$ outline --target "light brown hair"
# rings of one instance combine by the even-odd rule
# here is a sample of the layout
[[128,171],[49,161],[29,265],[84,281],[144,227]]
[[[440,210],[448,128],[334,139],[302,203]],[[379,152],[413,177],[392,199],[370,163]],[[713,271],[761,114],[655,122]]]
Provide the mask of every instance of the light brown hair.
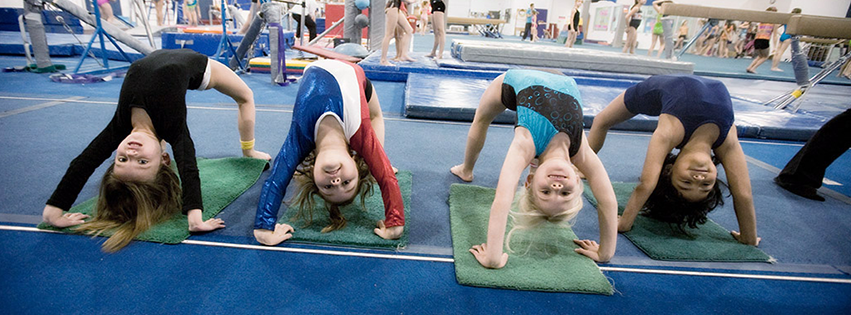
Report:
[[164,221],[181,210],[181,189],[179,179],[173,170],[167,166],[161,166],[152,182],[133,182],[121,180],[114,175],[114,164],[108,168],[101,181],[94,219],[79,226],[74,230],[90,235],[97,236],[108,231],[114,232],[101,247],[104,252],[115,252],[127,245],[134,238],[154,225]]
[[[296,206],[298,210],[292,219],[297,220],[302,217],[306,218],[305,226],[309,226],[313,219],[313,210],[315,206],[314,199],[317,196],[322,197],[316,184],[313,173],[315,164],[316,153],[315,150],[309,154],[298,168],[294,177],[296,179],[298,186],[297,192],[288,204],[291,206]],[[369,167],[361,156],[352,151],[350,153],[355,162],[357,168],[359,181],[356,190],[356,194],[351,199],[338,204],[333,203],[325,200],[325,207],[329,214],[330,221],[330,225],[323,228],[320,232],[325,233],[340,229],[345,227],[347,222],[345,217],[342,213],[341,208],[352,203],[359,194],[361,198],[361,208],[366,212],[365,199],[372,194],[373,184],[376,182],[369,171]]]

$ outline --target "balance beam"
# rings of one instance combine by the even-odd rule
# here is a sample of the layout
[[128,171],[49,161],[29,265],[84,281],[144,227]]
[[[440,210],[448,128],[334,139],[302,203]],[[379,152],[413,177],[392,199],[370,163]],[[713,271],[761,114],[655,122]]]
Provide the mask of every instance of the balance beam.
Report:
[[353,63],[357,63],[361,61],[361,58],[354,57],[328,50],[321,47],[315,46],[303,46],[295,45],[291,48],[298,50],[309,53],[328,59],[335,59],[349,62]]
[[460,25],[476,25],[499,24],[503,24],[507,22],[504,20],[498,19],[476,18],[454,17],[447,17],[447,24]]
[[776,12],[718,8],[703,6],[678,4],[667,2],[662,5],[662,14],[668,15],[716,19],[721,20],[730,20],[780,24],[786,24],[793,15],[790,13],[782,13]]
[[834,38],[847,39],[851,38],[851,18],[840,18],[819,16],[803,15],[794,15],[789,20],[787,24],[786,31],[788,34],[814,36],[829,38]]

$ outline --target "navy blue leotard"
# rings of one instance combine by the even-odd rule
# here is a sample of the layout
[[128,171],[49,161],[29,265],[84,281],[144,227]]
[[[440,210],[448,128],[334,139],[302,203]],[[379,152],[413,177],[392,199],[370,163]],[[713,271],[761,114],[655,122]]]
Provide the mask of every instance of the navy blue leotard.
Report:
[[719,81],[692,75],[655,75],[627,89],[624,95],[624,102],[626,107],[631,113],[658,116],[663,113],[676,117],[683,125],[685,132],[682,142],[675,148],[682,148],[688,141],[695,130],[702,125],[709,123],[717,125],[720,130],[719,136],[712,145],[713,149],[721,145],[726,139],[728,133],[734,122],[734,116],[730,96],[724,84]]

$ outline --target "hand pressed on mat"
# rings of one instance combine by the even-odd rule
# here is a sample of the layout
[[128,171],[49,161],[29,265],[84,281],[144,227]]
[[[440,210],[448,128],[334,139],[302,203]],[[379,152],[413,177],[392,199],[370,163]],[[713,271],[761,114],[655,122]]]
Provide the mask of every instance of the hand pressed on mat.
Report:
[[188,230],[191,232],[207,232],[215,230],[221,228],[225,228],[224,220],[217,218],[212,218],[204,221],[202,215],[202,210],[198,209],[194,209],[189,211],[187,215],[188,225],[189,226]]
[[61,228],[73,226],[81,224],[85,222],[84,219],[88,218],[91,216],[81,213],[75,213],[69,212],[63,214],[63,210],[57,207],[49,205],[45,205],[43,212],[43,220],[47,223],[54,227]]
[[391,240],[399,239],[402,235],[404,231],[404,226],[385,227],[384,220],[379,220],[376,224],[377,228],[374,229],[374,233],[384,239]]
[[487,245],[488,244],[484,243],[480,245],[475,245],[469,250],[475,257],[479,263],[483,266],[487,268],[494,269],[498,269],[502,268],[506,265],[508,258],[508,254],[503,252],[499,260],[495,261],[489,258],[487,254]]
[[254,229],[254,235],[256,240],[262,244],[272,246],[279,244],[284,241],[291,238],[294,231],[291,225],[285,224],[276,224],[274,231],[263,229]]

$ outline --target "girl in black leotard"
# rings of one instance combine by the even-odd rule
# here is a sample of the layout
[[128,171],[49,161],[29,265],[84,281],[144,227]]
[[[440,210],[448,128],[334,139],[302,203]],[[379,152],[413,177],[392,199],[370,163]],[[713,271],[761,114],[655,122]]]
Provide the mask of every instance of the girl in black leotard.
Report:
[[567,39],[565,43],[565,47],[572,47],[575,42],[579,32],[578,27],[580,18],[580,14],[579,7],[583,4],[583,0],[576,0],[571,12],[568,16],[572,16],[572,23],[569,21],[567,25],[568,27],[568,35]]
[[627,35],[627,39],[624,44],[622,52],[627,53],[634,54],[636,44],[637,36],[637,28],[641,22],[641,17],[640,10],[641,6],[645,4],[647,0],[635,0],[634,4],[626,14],[625,19],[629,21],[629,25],[626,31]]
[[432,21],[434,33],[434,43],[432,51],[425,57],[432,57],[436,59],[441,59],[444,49],[446,32],[445,29],[445,11],[446,7],[444,2],[441,0],[431,0],[432,16],[433,21]]
[[[224,222],[216,217],[203,222],[201,191],[194,146],[186,122],[185,96],[188,89],[204,90],[213,88],[233,98],[239,104],[238,121],[244,156],[271,160],[269,154],[253,150],[255,111],[252,90],[226,66],[194,51],[182,49],[157,51],[131,64],[123,83],[114,117],[106,127],[70,165],[61,181],[46,204],[43,213],[43,221],[55,227],[66,227],[83,224],[76,230],[96,235],[108,230],[114,230],[114,235],[102,245],[105,251],[115,251],[126,245],[136,236],[155,224],[167,219],[181,209],[188,216],[189,231],[209,231],[224,227]],[[101,181],[100,195],[96,207],[96,216],[91,222],[83,223],[88,216],[80,213],[62,213],[70,208],[90,176],[115,151],[114,160]],[[180,181],[168,166],[171,160],[160,141],[171,143],[180,176]]]

